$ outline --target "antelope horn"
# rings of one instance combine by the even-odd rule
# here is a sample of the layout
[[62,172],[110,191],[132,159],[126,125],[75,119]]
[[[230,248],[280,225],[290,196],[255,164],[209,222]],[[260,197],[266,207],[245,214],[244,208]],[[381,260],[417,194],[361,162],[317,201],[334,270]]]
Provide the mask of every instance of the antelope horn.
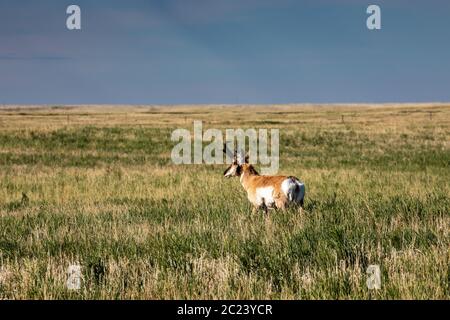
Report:
[[242,164],[246,163],[246,156],[243,150],[240,149],[238,153],[237,151],[237,160],[238,164],[242,165]]
[[234,153],[228,148],[227,143],[224,143],[224,146],[223,151],[229,158],[233,160],[234,163],[237,159],[237,154],[236,149]]

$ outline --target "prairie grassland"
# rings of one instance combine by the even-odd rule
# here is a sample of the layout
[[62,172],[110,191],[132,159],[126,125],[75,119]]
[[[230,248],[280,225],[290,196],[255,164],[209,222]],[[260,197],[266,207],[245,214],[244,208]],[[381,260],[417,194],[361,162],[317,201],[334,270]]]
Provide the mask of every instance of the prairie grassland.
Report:
[[[7,107],[0,109],[0,299],[151,299],[198,298],[227,299],[449,299],[450,217],[450,104],[424,104],[420,105],[391,105],[315,106],[311,105],[263,106],[161,106]],[[192,130],[192,120],[202,120],[205,128],[280,128],[280,174],[296,175],[306,182],[307,190],[305,212],[300,215],[292,211],[253,215],[245,194],[237,179],[222,179],[223,165],[175,165],[170,162],[171,132],[178,127]],[[75,263],[82,265],[82,287],[77,292],[66,288],[68,266]],[[381,290],[368,290],[366,269],[371,263],[381,267]]]

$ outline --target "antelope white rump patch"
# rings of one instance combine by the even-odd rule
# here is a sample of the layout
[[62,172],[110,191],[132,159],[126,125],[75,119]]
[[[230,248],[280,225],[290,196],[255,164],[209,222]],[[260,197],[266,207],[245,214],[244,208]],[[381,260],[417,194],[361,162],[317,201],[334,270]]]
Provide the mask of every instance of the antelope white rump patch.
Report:
[[301,201],[303,198],[305,193],[305,189],[304,184],[296,179],[292,178],[287,178],[282,182],[281,187],[283,193],[285,194],[289,201]]

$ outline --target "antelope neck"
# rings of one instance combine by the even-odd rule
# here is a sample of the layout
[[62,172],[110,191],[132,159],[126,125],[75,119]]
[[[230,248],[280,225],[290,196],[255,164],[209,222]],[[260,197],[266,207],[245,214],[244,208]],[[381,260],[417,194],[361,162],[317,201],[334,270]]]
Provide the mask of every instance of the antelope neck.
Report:
[[250,176],[259,175],[256,173],[257,174],[250,172],[252,171],[248,169],[250,168],[245,168],[240,177],[240,181],[245,190],[249,189],[248,188],[247,181]]

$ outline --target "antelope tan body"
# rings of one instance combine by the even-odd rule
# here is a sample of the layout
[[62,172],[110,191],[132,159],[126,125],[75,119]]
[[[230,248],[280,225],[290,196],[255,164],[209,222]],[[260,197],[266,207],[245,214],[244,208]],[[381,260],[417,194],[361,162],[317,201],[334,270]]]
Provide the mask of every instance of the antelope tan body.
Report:
[[259,175],[252,165],[248,163],[248,155],[244,157],[240,156],[238,160],[238,154],[236,148],[233,154],[229,149],[224,143],[224,153],[232,156],[233,162],[224,172],[224,177],[239,177],[242,185],[246,191],[249,201],[253,204],[254,212],[261,208],[267,213],[268,209],[275,208],[283,210],[292,205],[299,207],[301,213],[303,207],[305,192],[305,186],[298,178],[291,176],[263,176]]
[[284,209],[291,205],[303,206],[303,201],[305,193],[305,185],[293,176],[262,176],[257,173],[252,166],[248,164],[241,165],[240,181],[247,193],[248,198],[256,210],[260,208],[265,210],[273,208]]
[[247,163],[241,164],[234,162],[224,173],[224,177],[231,177],[235,176],[240,177],[240,181],[247,193],[248,198],[254,208],[254,212],[259,209],[263,209],[266,213],[268,209],[275,208],[283,210],[292,205],[298,206],[302,211],[305,193],[305,186],[300,180],[292,176],[262,176],[257,173],[253,166]]

